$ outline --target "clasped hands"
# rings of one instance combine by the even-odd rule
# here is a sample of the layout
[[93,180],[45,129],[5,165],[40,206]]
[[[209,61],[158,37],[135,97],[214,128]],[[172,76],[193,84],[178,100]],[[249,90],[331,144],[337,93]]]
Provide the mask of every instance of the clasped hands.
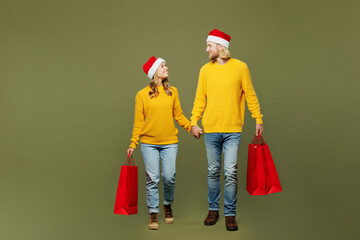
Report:
[[203,133],[203,128],[202,130],[199,126],[195,125],[193,126],[191,126],[191,132],[193,136],[197,139],[199,139]]

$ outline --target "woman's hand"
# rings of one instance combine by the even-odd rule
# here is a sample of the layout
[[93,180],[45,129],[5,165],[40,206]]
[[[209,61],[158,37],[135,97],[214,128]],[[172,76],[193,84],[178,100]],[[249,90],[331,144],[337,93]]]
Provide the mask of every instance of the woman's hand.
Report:
[[130,148],[127,149],[127,154],[128,156],[132,156],[133,153],[135,149],[130,147]]
[[263,131],[263,124],[256,124],[256,136],[261,135]]
[[199,126],[195,125],[193,126],[191,126],[191,132],[193,136],[197,139],[199,139],[203,133],[203,131]]

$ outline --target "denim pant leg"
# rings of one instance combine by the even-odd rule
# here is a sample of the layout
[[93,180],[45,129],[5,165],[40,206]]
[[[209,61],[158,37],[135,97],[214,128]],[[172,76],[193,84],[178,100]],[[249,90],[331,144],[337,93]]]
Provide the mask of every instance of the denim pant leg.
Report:
[[176,143],[177,144],[161,145],[160,150],[161,163],[162,171],[163,189],[164,203],[166,205],[172,204],[172,203],[174,199],[175,183],[176,167],[176,159],[178,147],[178,144]]
[[239,145],[241,137],[241,132],[235,133],[223,133],[222,136],[223,143],[222,150],[224,154],[224,174],[225,180],[224,201],[224,216],[236,216],[237,188],[237,165],[238,153]]
[[146,197],[148,209],[149,213],[159,213],[159,195],[158,186],[160,178],[159,156],[159,152],[158,145],[154,145],[141,143],[141,149],[146,175]]
[[208,194],[209,210],[219,211],[220,186],[220,180],[221,158],[221,150],[222,146],[221,139],[221,133],[205,133],[205,139],[208,167],[207,183],[208,187]]

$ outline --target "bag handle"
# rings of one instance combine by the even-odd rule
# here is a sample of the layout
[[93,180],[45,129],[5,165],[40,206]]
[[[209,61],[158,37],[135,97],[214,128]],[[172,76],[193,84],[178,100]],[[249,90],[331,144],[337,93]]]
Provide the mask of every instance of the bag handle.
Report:
[[255,135],[251,143],[252,144],[261,144],[261,139],[264,144],[266,144],[266,143],[260,133],[258,136]]
[[[135,166],[135,163],[132,155],[128,155],[127,158],[126,163],[125,161],[125,165],[130,166],[131,166]],[[131,159],[133,163],[132,165],[131,164]]]

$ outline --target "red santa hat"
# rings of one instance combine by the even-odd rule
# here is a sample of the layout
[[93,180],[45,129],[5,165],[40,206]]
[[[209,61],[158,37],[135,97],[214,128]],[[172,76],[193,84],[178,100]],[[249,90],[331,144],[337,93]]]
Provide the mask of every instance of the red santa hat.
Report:
[[225,48],[229,48],[229,44],[231,39],[231,36],[226,34],[226,33],[220,31],[216,29],[215,29],[210,32],[206,41],[207,42],[209,41],[220,44],[221,45],[227,47]]
[[143,69],[144,71],[150,79],[152,79],[155,73],[159,67],[162,62],[166,63],[164,59],[160,58],[157,58],[157,59],[153,56],[143,65]]

